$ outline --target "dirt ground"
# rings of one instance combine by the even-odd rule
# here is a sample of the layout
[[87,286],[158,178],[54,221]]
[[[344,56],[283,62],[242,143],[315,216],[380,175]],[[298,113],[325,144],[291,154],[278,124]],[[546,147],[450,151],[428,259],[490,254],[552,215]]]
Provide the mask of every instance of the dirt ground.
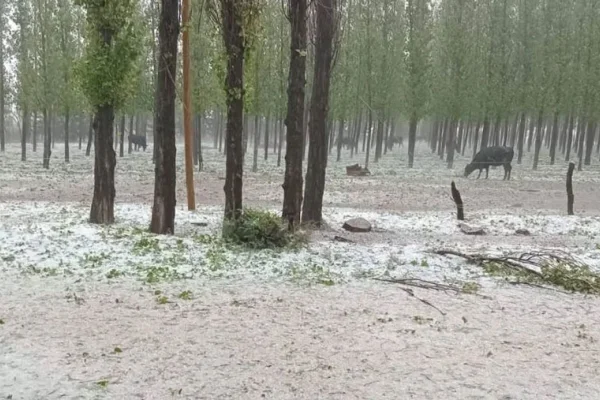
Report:
[[[365,279],[400,257],[391,273],[448,282],[467,265],[428,256],[425,247],[433,245],[501,251],[525,248],[558,248],[585,258],[592,267],[600,268],[599,232],[594,232],[600,221],[600,167],[597,161],[574,176],[576,220],[566,215],[565,162],[550,166],[544,153],[539,171],[532,171],[529,153],[521,166],[514,163],[511,182],[502,182],[502,168],[491,170],[489,180],[461,177],[469,156],[459,157],[451,170],[420,143],[413,171],[406,169],[406,148],[388,154],[378,163],[371,163],[372,177],[346,178],[344,166],[365,160],[343,155],[341,162],[329,162],[325,201],[330,227],[312,236],[314,253],[267,256],[233,255],[224,262],[244,266],[255,275],[217,273],[147,285],[132,274],[109,280],[104,276],[113,269],[134,271],[141,257],[129,253],[138,239],[104,237],[105,231],[86,225],[84,217],[93,192],[93,160],[73,147],[71,164],[61,162],[62,148],[57,144],[49,172],[41,169],[41,154],[30,153],[28,162],[21,163],[18,144],[10,145],[6,154],[0,154],[0,306],[0,398],[23,399],[457,399],[600,399],[600,326],[600,299],[553,290],[509,285],[483,277],[475,296],[415,289],[409,294],[399,286]],[[152,203],[153,169],[150,149],[117,159],[117,195],[119,228],[143,226]],[[245,204],[276,209],[281,205],[283,166],[277,167],[275,155],[259,160],[259,173],[245,172],[244,189]],[[224,158],[215,150],[205,150],[205,171],[195,174],[199,217],[223,203]],[[303,264],[328,265],[343,278],[331,285],[299,283],[255,272],[277,267],[285,269],[292,259],[301,258]],[[467,216],[486,226],[490,233],[480,238],[465,237],[454,226],[449,186],[454,179],[465,200]],[[379,229],[349,245],[331,242],[332,235],[340,234],[339,221],[360,213],[372,220]],[[178,203],[185,204],[181,147],[178,149]],[[61,274],[25,271],[65,263]],[[534,231],[531,237],[514,236],[514,227],[520,224]],[[179,227],[196,217],[177,211]],[[150,255],[145,257],[163,265],[168,256]],[[107,257],[100,267],[93,258],[100,250]],[[194,242],[181,230],[183,245]],[[193,294],[189,300],[180,296],[188,289]],[[167,238],[159,244],[181,245]],[[361,275],[346,271],[361,266]],[[17,210],[30,210],[31,219]],[[44,216],[44,206],[53,212]],[[163,294],[168,301],[156,302]]]

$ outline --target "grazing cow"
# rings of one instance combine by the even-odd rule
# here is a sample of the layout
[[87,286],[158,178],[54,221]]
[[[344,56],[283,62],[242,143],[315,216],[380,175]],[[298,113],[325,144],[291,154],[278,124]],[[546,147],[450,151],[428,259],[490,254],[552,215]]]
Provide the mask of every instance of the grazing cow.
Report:
[[146,137],[141,135],[129,135],[128,138],[130,142],[134,145],[134,150],[137,150],[136,151],[141,147],[145,152],[147,146]]
[[464,176],[468,177],[474,170],[479,169],[479,174],[477,177],[478,180],[484,168],[486,171],[486,180],[488,177],[490,166],[498,166],[502,165],[504,168],[504,176],[503,180],[510,180],[511,172],[512,168],[511,163],[514,156],[514,151],[512,147],[496,146],[484,148],[476,154],[471,163],[465,167]]

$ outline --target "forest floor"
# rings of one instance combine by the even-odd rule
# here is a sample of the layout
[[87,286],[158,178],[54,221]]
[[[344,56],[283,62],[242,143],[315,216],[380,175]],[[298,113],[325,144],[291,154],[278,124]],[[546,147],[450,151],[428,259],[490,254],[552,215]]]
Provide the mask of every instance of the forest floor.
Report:
[[[178,204],[175,236],[161,238],[148,234],[153,190],[152,148],[116,159],[116,225],[107,228],[87,224],[93,189],[93,160],[72,144],[70,164],[62,162],[62,146],[56,144],[50,170],[41,169],[41,152],[30,153],[28,162],[20,162],[20,145],[10,144],[0,161],[0,399],[261,399],[360,399],[405,398],[428,399],[600,399],[600,299],[553,289],[509,284],[460,259],[432,254],[433,249],[452,249],[472,253],[507,254],[541,249],[567,251],[600,272],[600,166],[597,162],[574,175],[575,216],[566,217],[565,162],[550,166],[544,153],[538,171],[532,171],[529,153],[521,166],[513,163],[512,181],[502,181],[503,169],[490,170],[490,179],[463,179],[462,170],[471,157],[458,157],[452,170],[420,144],[413,170],[406,170],[406,148],[391,152],[370,166],[372,177],[346,177],[344,166],[365,160],[345,153],[339,163],[333,155],[328,168],[324,214],[327,227],[312,234],[309,245],[293,251],[243,251],[229,247],[216,238],[222,218],[224,159],[216,150],[205,150],[205,171],[195,174],[198,210],[187,212],[181,146],[178,155]],[[244,204],[276,211],[281,210],[283,166],[277,167],[275,155],[265,161],[260,156],[258,173],[246,172],[244,180]],[[415,278],[471,289],[471,295],[414,288],[412,297],[403,286],[374,280],[378,278]],[[465,236],[457,226],[449,187],[453,179],[462,193],[468,223],[486,229],[485,236]],[[340,228],[344,220],[361,216],[374,223],[374,232],[351,235]],[[352,244],[332,240],[335,235],[352,239]],[[253,152],[249,149],[245,170],[250,171]],[[516,235],[516,229],[528,229],[530,236]]]

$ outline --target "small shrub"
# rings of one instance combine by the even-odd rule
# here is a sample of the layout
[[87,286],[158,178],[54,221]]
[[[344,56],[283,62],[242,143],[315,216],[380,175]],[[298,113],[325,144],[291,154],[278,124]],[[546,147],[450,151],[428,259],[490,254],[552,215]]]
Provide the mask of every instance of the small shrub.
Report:
[[281,248],[290,246],[296,244],[300,241],[300,236],[288,232],[279,215],[266,211],[250,209],[245,209],[240,218],[236,221],[225,221],[223,228],[223,236],[225,240],[240,245],[254,249]]

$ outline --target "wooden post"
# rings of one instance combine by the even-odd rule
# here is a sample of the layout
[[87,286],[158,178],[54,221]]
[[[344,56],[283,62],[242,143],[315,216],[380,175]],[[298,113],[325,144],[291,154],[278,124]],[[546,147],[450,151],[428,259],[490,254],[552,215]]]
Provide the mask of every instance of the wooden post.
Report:
[[183,0],[182,8],[183,24],[182,52],[183,58],[183,100],[185,151],[185,164],[186,182],[188,206],[188,210],[195,210],[195,198],[193,174],[193,136],[191,120],[191,98],[190,65],[190,47],[189,40],[190,18],[190,0]]
[[567,203],[568,215],[574,215],[573,208],[574,201],[574,197],[572,183],[572,178],[575,167],[575,163],[571,162],[569,164],[566,180],[567,199]]
[[457,219],[461,221],[465,220],[464,219],[464,212],[463,203],[461,197],[461,196],[455,185],[455,181],[452,181],[451,185],[451,189],[452,197],[456,205],[457,209]]

